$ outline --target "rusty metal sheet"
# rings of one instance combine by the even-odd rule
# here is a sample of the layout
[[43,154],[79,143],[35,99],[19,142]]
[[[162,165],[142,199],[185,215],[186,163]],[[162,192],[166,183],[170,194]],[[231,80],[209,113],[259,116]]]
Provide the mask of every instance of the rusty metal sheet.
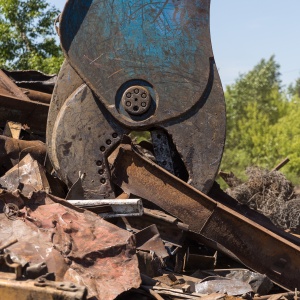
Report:
[[74,208],[64,200],[40,192],[33,194],[30,200],[22,196],[25,206],[20,212],[21,214],[17,220],[13,221],[7,219],[4,214],[0,214],[1,227],[0,232],[1,241],[14,238],[18,238],[18,243],[8,247],[11,253],[34,264],[46,262],[49,272],[54,272],[58,281],[68,281],[88,287],[89,297],[106,300],[114,299],[124,291],[134,288],[138,288],[141,282],[139,272],[134,242],[131,234],[107,222],[90,212]]
[[46,170],[35,160],[34,160],[30,154],[27,154],[19,163],[7,172],[4,176],[0,178],[0,188],[12,192],[18,189],[22,192],[23,195],[27,197],[34,191],[44,190],[49,193],[50,191],[50,186],[46,176]]
[[136,232],[152,225],[155,224],[159,232],[162,239],[166,242],[176,246],[181,247],[186,236],[186,232],[188,231],[188,226],[180,222],[175,218],[166,214],[161,211],[153,210],[144,207],[144,214],[142,218],[136,217],[126,218],[125,224],[127,229]]
[[274,282],[288,289],[300,288],[299,278],[300,272],[298,266],[300,262],[300,247],[296,244],[273,232],[267,227],[263,227],[247,217],[214,200],[185,183],[135,152],[130,145],[121,145],[109,159],[112,166],[112,177],[115,183],[127,193],[131,193],[152,202],[189,225],[191,231],[196,233],[199,239],[207,245],[230,255],[252,269],[260,273],[265,274]]
[[7,70],[3,69],[2,71],[19,87],[21,88],[30,89],[50,94],[52,94],[57,79],[57,75],[48,75],[36,70]]
[[29,99],[15,84],[1,69],[0,72],[0,96],[5,96],[14,98],[18,98],[21,100],[23,100],[28,101]]
[[150,252],[155,252],[155,253],[158,257],[165,258],[169,256],[169,255],[160,236],[160,234],[155,224],[152,224],[152,225],[140,231],[135,234],[136,244],[137,249],[140,250]]

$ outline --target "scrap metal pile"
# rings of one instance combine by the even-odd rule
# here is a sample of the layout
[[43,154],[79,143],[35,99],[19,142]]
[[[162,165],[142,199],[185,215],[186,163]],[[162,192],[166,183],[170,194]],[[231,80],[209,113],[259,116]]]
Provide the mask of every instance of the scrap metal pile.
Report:
[[61,44],[66,59],[58,76],[47,76],[38,72],[0,72],[0,153],[1,157],[0,200],[0,294],[3,299],[194,299],[210,300],[242,298],[249,299],[298,299],[300,284],[300,239],[276,227],[269,219],[223,192],[215,182],[223,151],[225,135],[225,107],[222,89],[212,52],[209,31],[209,0],[175,1],[87,1],[69,0],[60,18],[59,29]]

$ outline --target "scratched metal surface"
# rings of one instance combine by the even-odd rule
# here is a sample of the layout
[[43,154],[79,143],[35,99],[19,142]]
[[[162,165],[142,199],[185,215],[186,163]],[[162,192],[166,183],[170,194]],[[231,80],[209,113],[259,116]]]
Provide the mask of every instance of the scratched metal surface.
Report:
[[57,81],[53,92],[48,115],[47,122],[46,139],[47,151],[54,167],[59,172],[59,162],[54,159],[56,157],[52,153],[52,140],[53,128],[56,120],[61,108],[70,95],[78,88],[84,83],[67,61],[64,62],[58,75]]
[[[208,84],[210,68],[210,63],[209,59],[213,56],[212,52],[209,28],[209,16],[210,0],[169,0],[158,2],[150,0],[137,1],[129,0],[124,1],[100,0],[89,1],[69,0],[66,5],[61,17],[60,26],[61,43],[68,61],[100,99],[111,113],[125,125],[143,126],[173,118],[190,109],[194,104],[200,100]],[[124,114],[120,105],[120,92],[127,85],[138,81],[149,88],[153,99],[152,112],[139,119]]]
[[110,183],[110,175],[106,157],[109,152],[115,147],[126,130],[118,126],[109,114],[105,112],[94,96],[89,88],[84,84],[76,90],[64,103],[59,112],[54,124],[51,139],[51,157],[56,169],[65,183],[71,186],[78,180],[79,174],[84,174],[82,184],[85,199],[110,198],[116,197]]

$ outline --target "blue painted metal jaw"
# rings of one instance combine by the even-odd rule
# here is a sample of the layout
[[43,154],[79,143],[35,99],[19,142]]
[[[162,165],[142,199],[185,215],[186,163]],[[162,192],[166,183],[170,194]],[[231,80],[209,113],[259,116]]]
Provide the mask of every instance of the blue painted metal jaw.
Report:
[[[209,27],[209,0],[167,0],[158,2],[151,0],[126,0],[120,1],[104,0],[85,1],[69,0],[63,12],[60,23],[60,31],[61,43],[66,57],[73,67],[114,116],[120,118],[124,125],[144,126],[171,119],[180,116],[192,107],[200,100],[208,84],[210,73],[210,60],[213,56],[211,47]],[[136,84],[149,88],[152,98],[152,113],[133,120],[131,116],[123,112],[119,105],[124,87]]]
[[[189,183],[204,192],[208,192],[216,176],[222,155],[225,137],[225,108],[223,91],[213,57],[209,28],[209,16],[210,0],[168,0],[157,2],[150,0],[86,0],[68,0],[60,20],[60,38],[66,61],[60,73],[61,80],[66,84],[66,75],[75,83],[69,88],[62,88],[62,82],[58,84],[55,97],[57,101],[50,108],[50,125],[60,132],[55,134],[50,130],[48,145],[53,158],[65,181],[74,182],[79,171],[86,173],[90,181],[85,190],[93,190],[89,197],[103,197],[103,188],[98,189],[99,179],[92,183],[94,177],[102,172],[108,173],[106,160],[111,148],[116,146],[117,141],[108,137],[114,134],[120,136],[133,130],[163,130],[174,145],[187,170]],[[88,136],[90,145],[86,149],[83,145],[84,135]],[[70,167],[70,161],[80,162],[79,166]],[[102,182],[109,183],[109,175],[105,178],[101,177]],[[100,162],[106,167],[98,171]],[[68,145],[68,152],[64,151],[64,145]]]

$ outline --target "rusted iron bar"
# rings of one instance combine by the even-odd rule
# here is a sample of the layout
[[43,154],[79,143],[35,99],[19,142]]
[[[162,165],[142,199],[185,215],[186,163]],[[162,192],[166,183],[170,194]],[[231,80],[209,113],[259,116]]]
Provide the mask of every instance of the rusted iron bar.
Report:
[[14,239],[14,240],[8,242],[2,246],[0,248],[0,253],[5,249],[17,243],[18,241],[18,239]]
[[[72,300],[76,299],[81,300],[85,300],[87,295],[87,291],[85,287],[76,285],[72,283],[68,282],[52,282],[45,280],[42,283],[43,278],[38,281],[29,280],[25,281],[7,280],[1,277],[0,282],[0,289],[1,299],[11,300],[18,299],[20,300],[25,299],[42,299],[49,300],[53,299],[58,300]],[[6,273],[0,273],[1,275]]]
[[110,156],[109,161],[112,166],[112,180],[127,193],[131,193],[152,202],[190,226],[190,230],[195,233],[200,240],[210,246],[231,256],[250,268],[260,273],[265,274],[273,281],[284,288],[292,290],[300,287],[299,277],[300,273],[300,247],[290,241],[266,228],[261,226],[247,217],[216,201],[187,184],[137,153],[132,149],[131,145],[121,145]]
[[26,96],[31,100],[36,101],[47,104],[50,104],[51,100],[51,94],[46,93],[30,89],[21,88],[21,89]]
[[273,171],[278,171],[287,164],[290,160],[288,157],[286,158],[275,167],[271,170]]
[[19,140],[3,136],[0,135],[0,161],[1,159],[0,175],[3,175],[5,173],[15,165],[23,158],[28,154],[32,154],[30,155],[41,164],[43,165],[46,155],[46,148],[45,144],[40,141],[31,141]]

